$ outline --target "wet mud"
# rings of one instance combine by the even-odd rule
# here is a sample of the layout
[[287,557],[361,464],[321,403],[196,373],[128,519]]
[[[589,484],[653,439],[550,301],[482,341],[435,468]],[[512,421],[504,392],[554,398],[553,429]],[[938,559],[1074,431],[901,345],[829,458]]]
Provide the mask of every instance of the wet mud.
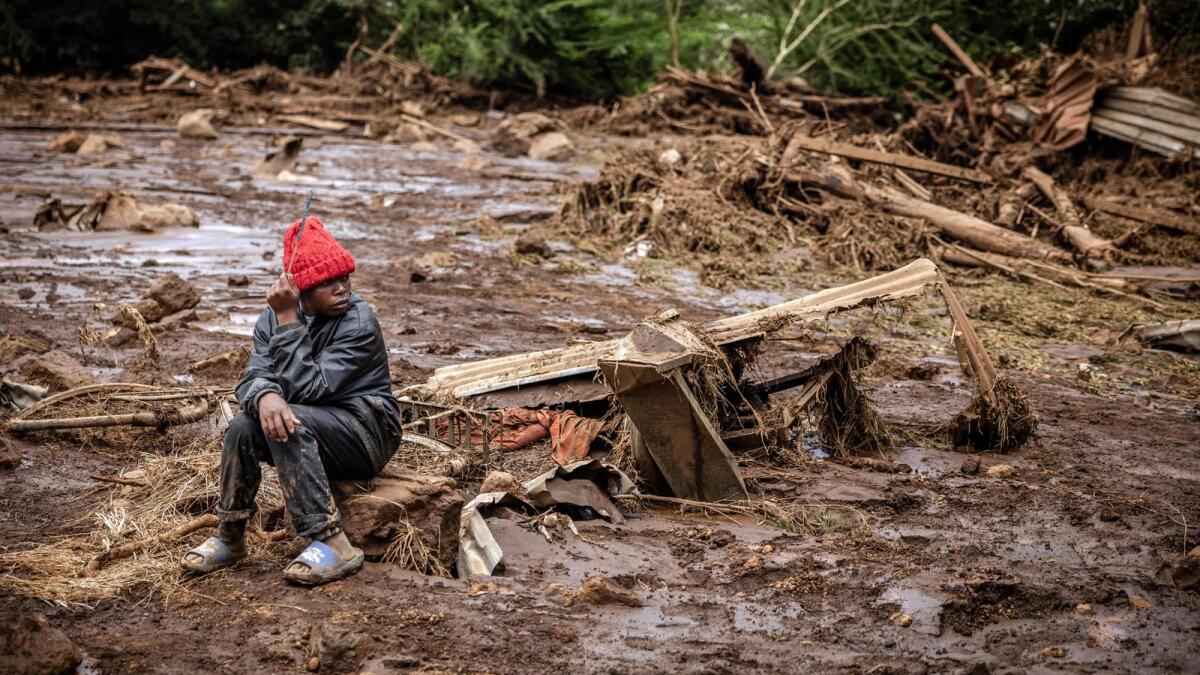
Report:
[[[820,461],[787,470],[746,469],[752,490],[777,498],[847,504],[861,514],[870,531],[801,536],[756,522],[655,509],[632,512],[622,527],[588,522],[552,541],[506,520],[491,523],[507,556],[505,572],[487,582],[440,579],[373,562],[352,579],[310,591],[286,585],[279,573],[287,559],[251,559],[233,570],[189,583],[167,601],[135,594],[91,608],[55,607],[20,597],[0,597],[0,603],[42,613],[82,650],[89,672],[296,672],[314,664],[324,672],[543,672],[568,668],[585,672],[1189,672],[1198,668],[1200,595],[1173,587],[1163,570],[1196,542],[1193,525],[1200,514],[1200,429],[1194,401],[1156,392],[1121,390],[1098,395],[1057,369],[1016,371],[1041,421],[1039,440],[1007,456],[983,454],[978,472],[963,473],[966,456],[947,445],[901,441],[887,458],[913,467],[912,474],[884,474]],[[270,130],[234,128],[211,143],[179,139],[169,130],[145,125],[122,132],[127,147],[90,160],[45,151],[51,131],[0,131],[0,322],[3,332],[34,334],[72,352],[100,378],[116,377],[132,348],[80,347],[78,326],[99,324],[102,304],[136,301],[162,272],[176,271],[201,291],[198,321],[158,335],[162,370],[188,384],[188,364],[245,343],[279,267],[279,236],[313,189],[315,212],[357,257],[356,290],[376,307],[388,343],[396,385],[416,384],[440,365],[621,335],[657,307],[676,307],[687,319],[706,320],[771,304],[830,284],[819,274],[782,279],[777,289],[717,291],[683,268],[656,269],[656,283],[646,284],[637,258],[609,259],[551,240],[552,256],[534,265],[512,252],[514,238],[558,208],[560,183],[594,175],[597,162],[549,163],[440,149],[432,152],[332,135],[307,136],[296,174],[312,177],[312,184],[253,179],[249,171],[270,147]],[[68,535],[96,499],[89,474],[116,472],[137,460],[130,451],[41,435],[16,441],[25,463],[0,475],[0,535],[8,546]],[[868,380],[867,388],[885,420],[902,431],[949,420],[973,394],[956,369],[945,326],[937,340],[888,314],[842,318],[826,329],[832,337],[861,331],[911,361],[908,368]],[[83,202],[96,190],[118,189],[191,207],[201,227],[150,234],[35,232],[29,224],[47,195]],[[575,589],[594,573],[639,597],[643,606],[565,604],[554,583]],[[812,344],[790,335],[762,366],[766,373],[811,355]],[[1045,357],[1068,366],[1093,346],[1047,340]],[[986,469],[1001,462],[1015,469],[1008,478],[988,477]],[[414,261],[423,256],[439,264],[422,266],[424,281],[413,281]],[[908,310],[944,322],[932,302]]]

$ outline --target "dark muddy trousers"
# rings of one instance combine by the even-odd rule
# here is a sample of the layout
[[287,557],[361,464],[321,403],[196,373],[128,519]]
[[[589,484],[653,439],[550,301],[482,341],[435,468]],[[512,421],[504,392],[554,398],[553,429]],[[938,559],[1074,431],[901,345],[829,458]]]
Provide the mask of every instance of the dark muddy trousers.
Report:
[[298,535],[308,538],[322,539],[340,532],[340,520],[330,489],[330,480],[359,480],[373,478],[387,461],[387,457],[373,457],[360,436],[362,425],[352,413],[339,408],[289,405],[301,423],[285,444],[265,436],[259,420],[244,413],[238,414],[227,429],[223,445],[220,483],[221,491],[217,512],[222,523],[249,520],[257,511],[256,498],[261,479],[260,461],[273,465],[277,471],[288,514]]

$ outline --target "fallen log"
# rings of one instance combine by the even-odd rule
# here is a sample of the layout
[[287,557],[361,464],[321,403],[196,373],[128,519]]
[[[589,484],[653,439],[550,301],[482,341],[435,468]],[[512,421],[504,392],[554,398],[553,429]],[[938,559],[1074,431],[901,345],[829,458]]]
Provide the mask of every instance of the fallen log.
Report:
[[862,199],[887,212],[897,215],[924,219],[948,236],[982,250],[1018,257],[1066,262],[1071,260],[1067,252],[1022,234],[998,226],[973,216],[914,197],[893,189],[857,182],[844,167],[828,164],[819,170],[794,172],[789,176],[795,180],[849,199]]
[[1094,234],[1084,225],[1070,196],[1056,184],[1052,177],[1033,166],[1027,166],[1023,171],[1023,176],[1030,181],[1053,203],[1062,223],[1062,235],[1076,251],[1085,258],[1098,254],[1102,257],[1108,257],[1115,248],[1112,242]]
[[122,414],[50,419],[14,419],[8,422],[8,430],[15,432],[21,432],[121,426],[162,427],[195,422],[203,418],[209,413],[211,406],[206,402],[191,406],[165,411],[150,411]]
[[1200,223],[1170,211],[1159,209],[1138,207],[1122,204],[1101,197],[1088,197],[1083,201],[1090,209],[1144,223],[1161,226],[1179,232],[1200,235]]
[[[975,169],[950,165],[922,158],[870,149],[824,139],[819,139],[798,133],[794,135],[788,143],[796,148],[868,162],[915,170],[983,184],[993,183],[992,177],[986,173]],[[789,152],[785,150],[785,156],[794,156],[795,148]]]
[[951,244],[946,244],[935,251],[937,259],[957,265],[969,267],[990,267],[1018,277],[1059,287],[1070,286],[1089,289],[1129,297],[1157,308],[1163,307],[1160,303],[1136,294],[1138,287],[1121,278],[1091,275],[1076,269],[1044,262],[973,250]]
[[206,514],[165,532],[136,541],[115,546],[101,553],[88,562],[86,569],[90,574],[100,571],[105,564],[110,561],[129,557],[138,552],[160,543],[178,540],[198,530],[217,527],[219,520],[215,514]]

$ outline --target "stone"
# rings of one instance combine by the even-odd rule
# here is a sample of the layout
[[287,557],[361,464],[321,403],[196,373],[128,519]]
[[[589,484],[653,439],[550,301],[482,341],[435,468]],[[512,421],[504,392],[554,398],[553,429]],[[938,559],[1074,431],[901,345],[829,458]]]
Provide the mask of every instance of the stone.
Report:
[[1188,553],[1175,561],[1171,569],[1171,575],[1172,583],[1177,587],[1184,590],[1200,591],[1200,546],[1196,546]]
[[76,154],[81,155],[101,154],[112,148],[124,148],[125,144],[120,137],[114,134],[88,134],[81,144],[76,149]]
[[682,159],[681,153],[676,148],[669,148],[661,153],[658,158],[658,162],[668,167],[677,165]]
[[56,675],[74,672],[82,660],[81,652],[62,631],[50,625],[44,617],[24,612],[15,608],[11,608],[0,614],[0,672],[18,675]]
[[491,142],[492,148],[498,152],[507,156],[514,157],[524,156],[529,153],[533,138],[541,134],[555,130],[557,125],[552,119],[540,113],[532,112],[527,112],[508,117],[501,122],[492,133]]
[[162,318],[155,328],[156,331],[162,331],[173,330],[184,324],[198,320],[198,316],[195,308],[186,308],[168,315]]
[[80,132],[76,130],[70,130],[59,134],[48,144],[48,149],[54,152],[58,152],[75,153],[83,143],[86,137]]
[[574,153],[574,146],[571,140],[563,132],[553,131],[536,136],[532,139],[527,153],[530,159],[541,161],[563,161],[570,158]]
[[216,114],[216,110],[204,108],[191,111],[181,116],[177,123],[177,133],[184,138],[191,138],[214,139],[220,135],[212,125],[212,121]]
[[193,363],[189,365],[188,370],[197,378],[208,381],[217,381],[226,382],[237,381],[245,370],[249,357],[249,351],[243,347],[238,347]]
[[544,239],[531,233],[526,232],[521,234],[516,240],[514,244],[515,251],[520,254],[533,255],[543,258],[548,258],[552,256],[552,251]]
[[503,471],[491,471],[486,476],[480,488],[480,493],[503,492],[519,497],[523,497],[525,493],[524,487],[511,473]]
[[1087,603],[1081,603],[1076,605],[1076,613],[1081,616],[1092,616],[1095,612],[1094,608],[1091,604]]
[[250,281],[247,275],[243,274],[228,277],[227,284],[231,287],[245,287],[249,285]]
[[0,436],[0,469],[14,469],[19,466],[23,458],[20,452],[14,446],[11,441],[7,438]]
[[[162,319],[167,313],[166,309],[158,302],[150,298],[144,298],[132,305],[138,312],[146,323],[153,323]],[[121,326],[136,330],[136,322],[128,315],[120,312],[118,308],[114,308],[112,322],[116,326]]]
[[460,516],[464,501],[455,481],[449,477],[394,473],[386,471],[371,481],[337,481],[333,483],[334,496],[346,535],[355,546],[361,548],[368,559],[379,560],[394,539],[410,525],[418,530],[423,543],[448,570],[457,559]]
[[164,308],[164,315],[173,313],[196,306],[200,300],[200,295],[193,286],[175,273],[171,272],[157,279],[151,287],[147,294],[147,298],[154,300]]
[[981,459],[976,455],[970,455],[964,459],[960,469],[961,473],[969,475],[976,475],[979,473],[981,465]]
[[62,391],[76,387],[95,383],[96,379],[86,368],[70,355],[60,350],[54,349],[24,363],[19,371],[27,379],[47,387],[53,391]]

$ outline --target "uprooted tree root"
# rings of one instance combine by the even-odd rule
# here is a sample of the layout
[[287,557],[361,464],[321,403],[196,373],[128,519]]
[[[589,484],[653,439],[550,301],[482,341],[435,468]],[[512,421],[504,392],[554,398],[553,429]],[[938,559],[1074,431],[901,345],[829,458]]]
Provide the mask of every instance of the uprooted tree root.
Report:
[[858,371],[873,362],[876,356],[876,349],[866,340],[857,340],[849,344],[833,366],[828,382],[815,400],[819,419],[818,430],[823,444],[836,456],[867,454],[880,454],[892,446],[893,440],[889,429],[860,385]]
[[1038,422],[1030,407],[1028,395],[1019,385],[1006,376],[1001,376],[996,379],[990,392],[976,395],[967,408],[945,427],[956,447],[966,445],[981,451],[1007,452],[1024,444],[1036,435]]
[[452,576],[450,572],[431,549],[424,542],[421,535],[421,531],[408,522],[404,522],[401,530],[389,544],[382,557],[382,562],[396,564],[406,569],[429,575],[434,575],[448,578]]

